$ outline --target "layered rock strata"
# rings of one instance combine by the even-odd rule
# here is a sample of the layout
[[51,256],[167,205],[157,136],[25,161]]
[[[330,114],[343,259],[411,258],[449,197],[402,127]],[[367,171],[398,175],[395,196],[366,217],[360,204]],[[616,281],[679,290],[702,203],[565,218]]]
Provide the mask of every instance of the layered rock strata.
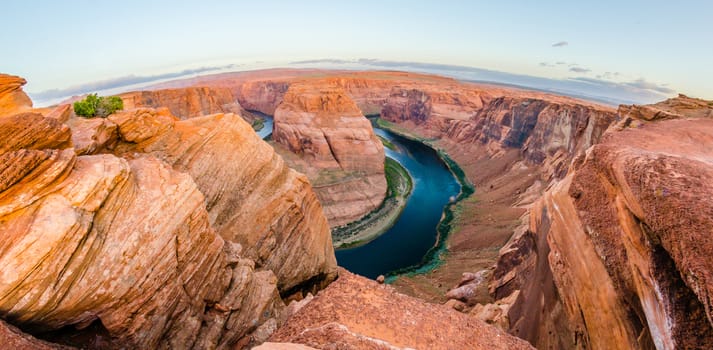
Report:
[[370,123],[363,115],[357,106],[340,88],[328,85],[320,86],[293,84],[284,96],[284,100],[275,111],[274,122],[273,140],[290,152],[299,156],[299,159],[285,155],[290,164],[309,176],[331,226],[335,227],[357,220],[379,206],[386,195],[386,180],[384,174],[384,147],[374,133]]
[[[72,119],[62,124],[67,107],[60,107],[44,116],[33,111],[0,118],[0,232],[4,233],[0,245],[0,318],[26,331],[48,339],[85,348],[204,348],[247,347],[263,340],[279,326],[284,305],[281,297],[314,290],[336,277],[336,267],[327,222],[306,178],[287,168],[281,158],[251,130],[250,126],[234,114],[220,114],[180,121],[167,110],[139,109],[117,113],[106,119]],[[15,340],[14,330],[2,332]]]
[[701,145],[713,144],[713,102],[680,97],[650,106],[622,106],[618,112],[622,120],[604,135],[600,144],[595,145],[574,163],[568,176],[551,188],[530,211],[528,231],[518,237],[502,251],[491,290],[496,298],[503,298],[516,291],[521,291],[509,312],[511,332],[530,341],[538,347],[610,349],[621,348],[707,348],[713,346],[713,324],[710,310],[712,249],[709,237],[713,207],[709,198],[713,193],[713,152]]
[[241,106],[233,91],[227,88],[213,86],[209,87],[201,86],[197,87],[187,87],[130,92],[121,94],[125,109],[144,108],[166,108],[181,120],[207,115],[221,113],[231,113],[236,114],[252,125],[262,124],[264,117],[256,113],[248,111]]
[[204,87],[189,87],[191,88],[167,89],[132,92],[121,94],[120,96],[124,102],[124,108],[128,110],[136,108],[149,107],[167,107],[171,113],[181,119],[186,119],[206,115],[218,113],[234,113],[239,114],[243,111],[240,105],[233,96],[230,90],[224,88]]
[[20,77],[0,73],[0,117],[16,114],[28,110],[32,108],[32,102],[22,89],[22,86],[26,84],[26,80]]
[[278,287],[283,294],[290,293],[307,281],[319,282],[332,280],[336,273],[336,263],[331,246],[331,237],[319,203],[304,175],[291,170],[269,145],[263,142],[241,118],[233,114],[219,114],[180,121],[150,109],[141,109],[115,114],[107,118],[118,126],[120,142],[114,153],[130,155],[136,152],[151,154],[163,160],[176,170],[190,174],[205,197],[211,225],[224,239],[242,244],[244,255],[254,260],[259,266],[273,271],[278,276]]

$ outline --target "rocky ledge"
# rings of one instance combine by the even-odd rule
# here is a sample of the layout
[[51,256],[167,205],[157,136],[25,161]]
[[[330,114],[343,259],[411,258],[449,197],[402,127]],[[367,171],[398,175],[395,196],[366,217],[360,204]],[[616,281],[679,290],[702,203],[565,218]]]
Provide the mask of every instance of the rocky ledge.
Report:
[[428,303],[396,292],[394,288],[350,273],[345,270],[340,270],[340,278],[301,308],[286,321],[285,325],[272,335],[270,342],[298,343],[319,349],[393,349],[398,348],[427,349],[533,349],[528,343],[486,324],[475,317],[459,313],[447,307]]

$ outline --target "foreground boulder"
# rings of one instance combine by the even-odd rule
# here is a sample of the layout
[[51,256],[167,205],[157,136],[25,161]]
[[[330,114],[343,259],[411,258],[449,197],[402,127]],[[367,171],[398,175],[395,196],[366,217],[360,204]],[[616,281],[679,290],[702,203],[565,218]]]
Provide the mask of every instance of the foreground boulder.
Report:
[[5,348],[17,350],[69,350],[74,348],[62,346],[60,345],[47,342],[37,339],[20,331],[19,329],[0,320],[0,342]]
[[503,249],[491,290],[496,298],[504,298],[519,290],[519,295],[509,310],[511,332],[540,347],[610,349],[649,348],[709,348],[713,346],[713,330],[711,298],[713,294],[713,242],[710,235],[713,222],[713,153],[708,145],[713,144],[713,103],[680,97],[652,106],[623,106],[620,110],[621,122],[605,134],[601,143],[594,146],[576,161],[568,176],[549,190],[530,211],[530,229]]
[[285,342],[302,344],[319,349],[388,349],[401,348],[424,349],[533,349],[529,344],[483,322],[472,316],[460,313],[440,305],[430,304],[418,299],[397,293],[392,287],[341,270],[339,279],[333,283],[286,321],[286,325],[279,329],[271,338],[270,342]]

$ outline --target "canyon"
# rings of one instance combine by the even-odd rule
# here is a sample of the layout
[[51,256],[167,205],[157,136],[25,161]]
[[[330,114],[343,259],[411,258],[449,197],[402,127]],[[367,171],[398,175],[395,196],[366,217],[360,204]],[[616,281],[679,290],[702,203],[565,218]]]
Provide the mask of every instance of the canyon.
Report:
[[[421,315],[448,315],[425,323],[412,323],[413,315],[392,313],[386,317],[404,325],[403,331],[413,334],[432,332],[435,325],[453,327],[454,339],[424,337],[408,344],[414,347],[450,348],[454,344],[468,344],[478,348],[504,347],[531,348],[528,344],[467,315],[453,314],[450,309],[409,298],[363,278],[336,269],[328,222],[307,177],[289,168],[272,147],[260,139],[240,116],[227,112],[179,119],[168,107],[124,109],[105,118],[78,118],[67,105],[35,109],[20,89],[25,80],[11,76],[1,76],[15,87],[2,89],[1,101],[19,101],[0,116],[1,159],[0,181],[0,261],[5,265],[0,280],[0,342],[20,348],[249,348],[267,340],[287,323],[300,327],[293,314],[323,305],[306,301],[323,298],[325,287],[338,296],[350,289],[371,290],[369,300],[380,302],[369,316],[375,325],[382,322],[385,308],[415,306]],[[337,329],[347,329],[355,339],[354,349],[372,343],[371,347],[390,348],[389,340],[402,345],[404,340],[370,338],[382,336],[344,321]],[[319,343],[320,333],[293,341],[330,347],[336,339]],[[487,338],[455,338],[463,329],[479,329]],[[353,311],[351,305],[327,294],[343,312]],[[356,321],[361,315],[346,313],[344,317]],[[341,273],[340,284],[330,283]]]
[[[400,73],[370,72],[294,79],[305,81],[328,81],[344,88],[363,111],[379,110],[386,127],[428,143],[450,155],[477,188],[476,197],[457,203],[456,228],[448,238],[447,257],[442,265],[423,275],[399,278],[393,285],[401,291],[440,303],[450,298],[449,305],[497,324],[540,348],[709,348],[711,322],[707,281],[708,249],[706,227],[710,227],[708,174],[710,134],[711,103],[683,96],[650,106],[620,106],[619,110],[583,101],[541,93],[461,83],[416,75],[411,82]],[[280,90],[263,87],[287,84],[279,81],[253,82],[242,88],[243,100],[252,95],[264,107],[279,99]],[[269,97],[245,92],[258,85],[258,91],[272,91]],[[462,273],[481,276],[474,282],[462,280]]]
[[[713,102],[681,96],[652,105],[612,107],[552,94],[404,72],[363,72],[280,69],[215,75],[163,83],[147,91],[122,94],[126,109],[103,119],[77,119],[66,105],[36,110],[21,89],[24,79],[0,74],[0,158],[0,227],[5,238],[0,246],[0,262],[4,264],[0,296],[0,338],[31,348],[56,347],[53,342],[78,346],[118,346],[249,347],[268,340],[263,349],[304,345],[314,348],[497,348],[625,349],[707,348],[713,346],[710,228],[713,224],[713,153]],[[431,146],[446,157],[452,170],[475,187],[475,193],[451,204],[453,219],[428,270],[398,276],[386,286],[337,268],[329,229],[357,220],[379,206],[385,195],[384,149],[365,116],[379,114],[378,126]],[[274,116],[272,143],[263,142],[250,128],[251,111]]]

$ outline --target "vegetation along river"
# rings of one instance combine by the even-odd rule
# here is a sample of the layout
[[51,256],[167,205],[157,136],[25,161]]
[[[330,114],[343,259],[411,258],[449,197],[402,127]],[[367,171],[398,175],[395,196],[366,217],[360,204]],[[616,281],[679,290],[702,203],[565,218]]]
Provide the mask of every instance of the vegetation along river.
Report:
[[437,229],[446,205],[457,197],[460,191],[460,185],[436,151],[421,142],[410,140],[383,129],[375,128],[375,132],[396,146],[396,151],[386,148],[386,155],[396,160],[407,169],[413,178],[414,188],[400,217],[388,231],[366,245],[336,251],[338,264],[355,273],[372,278],[397,270],[420,264],[427,253],[434,245],[438,236]]

